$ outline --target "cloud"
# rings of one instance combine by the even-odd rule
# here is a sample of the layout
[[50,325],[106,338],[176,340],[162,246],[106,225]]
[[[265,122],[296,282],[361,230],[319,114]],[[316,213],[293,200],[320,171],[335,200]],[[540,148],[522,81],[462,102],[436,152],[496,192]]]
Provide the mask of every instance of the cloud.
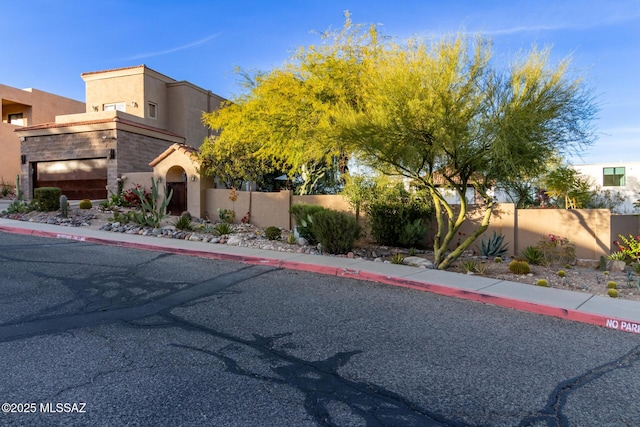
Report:
[[207,42],[220,36],[221,33],[215,33],[204,38],[181,46],[165,50],[155,52],[145,53],[135,55],[122,59],[128,61],[158,56],[164,55],[187,49],[207,43]]

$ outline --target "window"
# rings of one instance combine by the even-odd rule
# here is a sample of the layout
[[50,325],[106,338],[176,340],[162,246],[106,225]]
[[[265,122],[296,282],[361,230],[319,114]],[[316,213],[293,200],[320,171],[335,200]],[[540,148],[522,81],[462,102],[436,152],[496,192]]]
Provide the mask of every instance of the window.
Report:
[[9,124],[23,126],[24,124],[23,113],[17,113],[15,114],[8,114],[8,122]]
[[625,167],[604,167],[603,170],[603,186],[625,186]]
[[150,102],[148,104],[148,115],[150,118],[157,119],[157,104]]
[[125,102],[120,102],[116,103],[112,103],[104,104],[103,106],[103,110],[106,111],[111,111],[115,110],[120,111],[125,111],[126,106]]

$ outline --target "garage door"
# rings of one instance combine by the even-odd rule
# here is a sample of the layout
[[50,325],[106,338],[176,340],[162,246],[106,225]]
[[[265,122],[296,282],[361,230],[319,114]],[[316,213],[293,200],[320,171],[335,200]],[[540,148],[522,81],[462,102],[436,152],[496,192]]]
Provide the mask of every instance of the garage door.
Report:
[[61,188],[63,194],[67,196],[69,200],[94,199],[105,199],[108,197],[106,188],[107,182],[107,159],[103,158],[97,159],[66,160],[62,161],[42,162],[34,163],[35,184],[34,188],[45,187],[57,187]]

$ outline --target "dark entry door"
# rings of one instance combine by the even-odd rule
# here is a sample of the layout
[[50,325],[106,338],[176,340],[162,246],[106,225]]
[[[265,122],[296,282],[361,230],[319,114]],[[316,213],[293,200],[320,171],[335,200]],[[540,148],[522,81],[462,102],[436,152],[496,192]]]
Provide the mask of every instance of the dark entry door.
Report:
[[169,214],[176,216],[180,215],[187,210],[187,195],[186,182],[168,182],[166,191],[168,195],[172,189],[173,191],[173,195],[171,199],[167,208]]

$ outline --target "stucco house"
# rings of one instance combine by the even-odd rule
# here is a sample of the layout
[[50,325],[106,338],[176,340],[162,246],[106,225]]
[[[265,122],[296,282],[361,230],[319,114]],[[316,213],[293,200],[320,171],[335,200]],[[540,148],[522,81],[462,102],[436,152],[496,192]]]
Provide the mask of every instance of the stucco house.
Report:
[[630,214],[637,211],[633,204],[640,199],[640,162],[615,162],[613,163],[606,163],[571,165],[572,167],[584,177],[588,177],[593,184],[601,191],[610,191],[618,194],[624,198],[624,202],[621,206],[617,208],[616,213],[625,214]]
[[[117,190],[119,178],[135,172],[152,172],[151,162],[175,144],[199,148],[211,131],[202,124],[202,114],[219,108],[224,99],[216,94],[185,81],[177,81],[145,66],[145,65],[86,73],[81,74],[86,86],[86,110],[82,113],[56,116],[54,122],[22,127],[15,131],[21,142],[21,154],[23,162],[21,166],[22,189],[27,197],[32,197],[34,188],[45,186],[57,186],[71,199],[89,198],[104,199]],[[186,182],[188,174],[173,169],[168,179]]]
[[1,119],[0,128],[0,182],[14,183],[17,175],[21,173],[20,138],[13,132],[17,129],[41,123],[54,121],[56,115],[79,113],[85,111],[85,103],[32,88],[20,89],[0,84],[0,115]]

